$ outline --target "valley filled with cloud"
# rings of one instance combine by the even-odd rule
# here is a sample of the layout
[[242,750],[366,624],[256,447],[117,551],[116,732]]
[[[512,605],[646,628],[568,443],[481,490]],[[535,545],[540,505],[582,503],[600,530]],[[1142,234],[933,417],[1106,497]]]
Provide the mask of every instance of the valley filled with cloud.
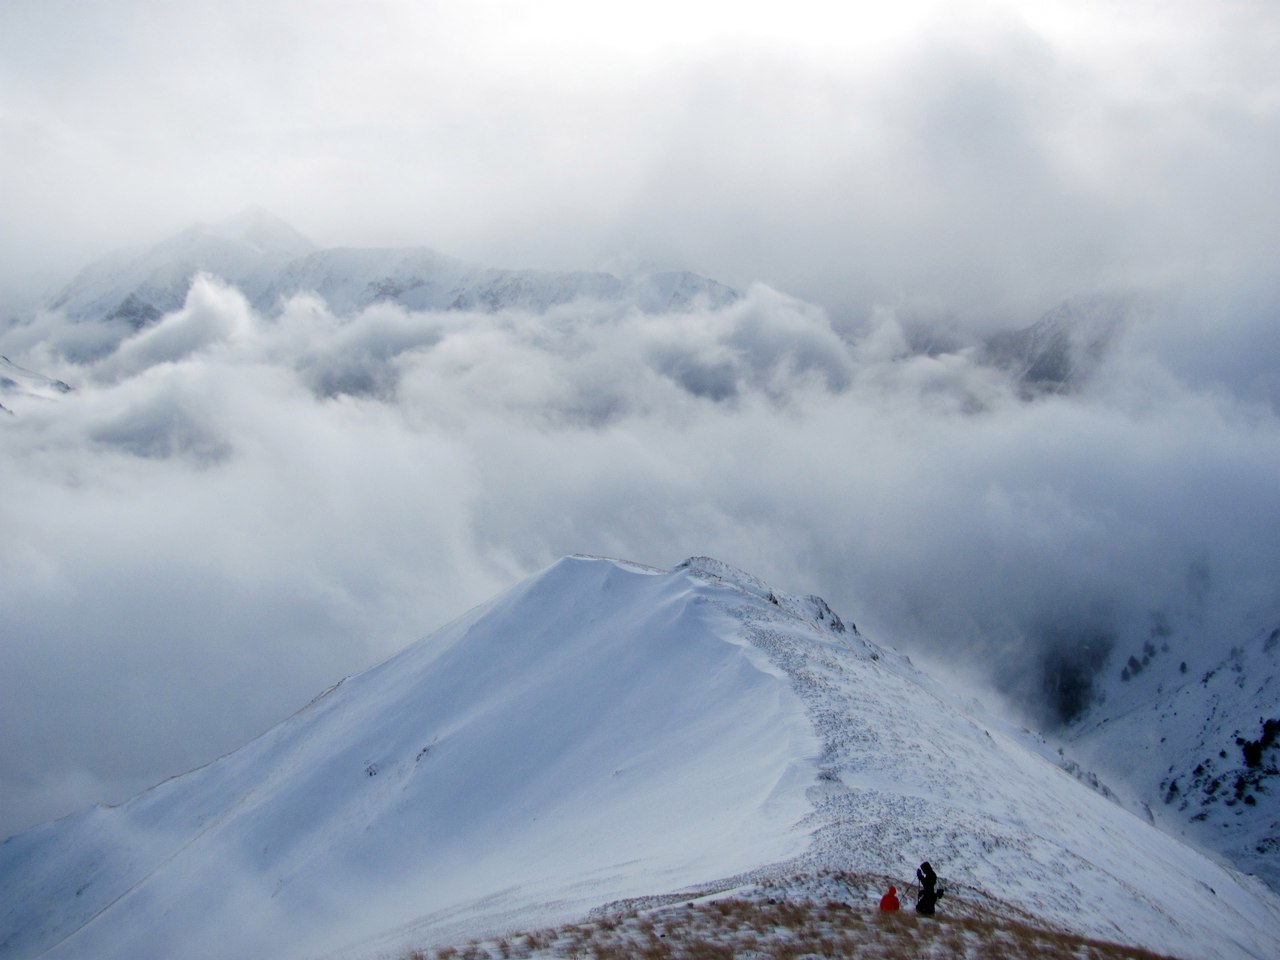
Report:
[[580,300],[545,310],[411,312],[391,301],[338,317],[315,295],[298,295],[263,315],[226,282],[200,275],[182,307],[94,359],[78,360],[84,327],[48,313],[0,338],[3,355],[73,386],[59,397],[18,397],[3,424],[3,675],[24,678],[4,696],[5,762],[6,829],[20,829],[51,811],[123,796],[240,744],[344,676],[359,671],[556,557],[582,551],[668,566],[696,553],[717,556],[795,591],[820,593],[865,633],[1003,693],[1032,721],[1051,726],[1080,706],[1073,699],[1112,652],[1140,645],[1158,620],[1200,649],[1206,666],[1227,647],[1280,616],[1274,591],[1280,546],[1267,532],[1280,512],[1280,431],[1275,384],[1250,358],[1273,331],[1233,308],[1222,325],[1204,322],[1211,305],[1188,298],[1131,301],[1103,359],[1079,389],[1028,397],[977,341],[928,351],[912,345],[919,333],[886,307],[853,334],[838,333],[824,309],[756,284],[730,305],[647,314],[624,302]]

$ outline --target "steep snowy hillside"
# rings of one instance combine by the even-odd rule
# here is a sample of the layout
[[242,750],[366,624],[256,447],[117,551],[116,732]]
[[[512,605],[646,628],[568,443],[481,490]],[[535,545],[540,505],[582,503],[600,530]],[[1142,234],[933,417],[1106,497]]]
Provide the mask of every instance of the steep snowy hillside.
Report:
[[1280,679],[1280,630],[1279,626],[1253,634],[1222,657],[1207,663],[1183,658],[1177,645],[1180,638],[1153,636],[1143,649],[1118,659],[1101,700],[1068,733],[1072,748],[1116,783],[1125,783],[1147,802],[1158,823],[1230,858],[1233,863],[1266,879],[1273,889],[1280,890]]
[[336,314],[345,315],[383,301],[393,301],[411,310],[460,310],[491,311],[506,308],[539,312],[580,299],[628,302],[645,311],[686,310],[701,302],[714,308],[732,303],[739,296],[732,288],[688,272],[672,272],[622,279],[606,273],[488,269],[423,248],[353,249],[319,249],[278,218],[258,209],[220,223],[195,225],[147,250],[115,254],[85,268],[47,307],[77,322],[94,321],[118,326],[122,337],[181,307],[194,277],[204,271],[238,288],[258,311],[273,314],[285,299],[303,293],[319,294]]
[[1234,874],[1124,811],[1045,759],[1028,734],[1002,727],[847,626],[820,599],[788,597],[721,563],[697,558],[668,572],[581,556],[561,561],[365,674],[338,684],[294,717],[242,749],[114,808],[95,808],[8,839],[0,849],[0,957],[306,957],[334,951],[353,957],[502,927],[561,921],[608,901],[690,888],[730,889],[742,879],[824,867],[909,878],[920,859],[931,859],[954,898],[1010,904],[1068,929],[1191,957],[1274,957],[1280,949],[1280,903],[1262,884]]

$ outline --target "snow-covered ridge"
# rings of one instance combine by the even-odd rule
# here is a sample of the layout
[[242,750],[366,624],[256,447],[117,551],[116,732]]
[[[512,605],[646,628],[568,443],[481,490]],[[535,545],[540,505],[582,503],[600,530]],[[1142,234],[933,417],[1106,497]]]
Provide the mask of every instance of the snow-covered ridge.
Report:
[[863,638],[819,600],[787,595],[728,565],[699,557],[668,571],[589,557],[564,558],[379,666],[334,686],[293,717],[240,750],[112,809],[95,808],[11,838],[0,847],[0,956],[16,958],[369,955],[480,932],[566,920],[610,901],[809,869],[831,868],[907,878],[921,859],[931,859],[954,896],[1011,905],[1073,930],[1192,957],[1270,957],[1280,943],[1280,902],[1261,885],[1238,876],[1133,817],[948,697],[901,658]]

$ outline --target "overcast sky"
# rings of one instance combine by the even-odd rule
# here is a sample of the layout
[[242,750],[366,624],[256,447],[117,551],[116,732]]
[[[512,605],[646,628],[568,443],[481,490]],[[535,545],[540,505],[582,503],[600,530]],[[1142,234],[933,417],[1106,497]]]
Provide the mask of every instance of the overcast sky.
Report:
[[739,285],[758,279],[838,310],[918,300],[1006,324],[1093,287],[1166,281],[1189,270],[1271,268],[1280,220],[1277,62],[1280,18],[1270,0],[1188,0],[854,3],[548,0],[541,3],[300,0],[116,0],[88,5],[68,0],[7,0],[0,8],[0,284],[14,290],[34,274],[51,284],[113,245],[153,241],[198,219],[219,219],[253,203],[272,210],[323,245],[426,244],[460,256],[518,266],[676,263]]
[[[0,354],[78,387],[55,404],[27,404],[0,422],[0,835],[93,801],[114,800],[242,744],[342,676],[373,663],[566,552],[592,552],[666,566],[693,554],[713,554],[792,591],[821,593],[873,638],[921,651],[970,652],[1024,704],[1046,650],[1082,636],[1145,637],[1158,614],[1213,651],[1272,621],[1280,572],[1280,392],[1275,253],[1280,247],[1280,17],[1269,2],[949,4],[707,3],[99,2],[8,0],[0,6],[0,289],[13,295],[65,279],[92,257],[260,204],[323,245],[422,244],[494,264],[570,267],[683,265],[748,291],[739,305],[689,316],[566,307],[545,316],[410,315],[385,305],[348,318],[304,298],[267,320],[216,279],[198,282],[184,308],[103,359],[75,363],[50,346],[69,333],[56,315],[0,335]],[[971,350],[913,357],[906,338],[921,316],[978,327],[1024,325],[1072,294],[1114,289],[1150,291],[1085,393],[1027,403]],[[369,395],[332,397],[320,385],[356,373],[383,387]]]

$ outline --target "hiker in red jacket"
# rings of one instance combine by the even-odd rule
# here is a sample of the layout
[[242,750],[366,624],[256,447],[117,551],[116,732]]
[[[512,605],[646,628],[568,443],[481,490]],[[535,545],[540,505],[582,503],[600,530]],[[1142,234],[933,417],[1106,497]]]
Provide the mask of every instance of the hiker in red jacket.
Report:
[[880,910],[885,911],[896,911],[900,908],[900,903],[896,895],[896,886],[890,886],[888,891],[882,898],[880,902]]

